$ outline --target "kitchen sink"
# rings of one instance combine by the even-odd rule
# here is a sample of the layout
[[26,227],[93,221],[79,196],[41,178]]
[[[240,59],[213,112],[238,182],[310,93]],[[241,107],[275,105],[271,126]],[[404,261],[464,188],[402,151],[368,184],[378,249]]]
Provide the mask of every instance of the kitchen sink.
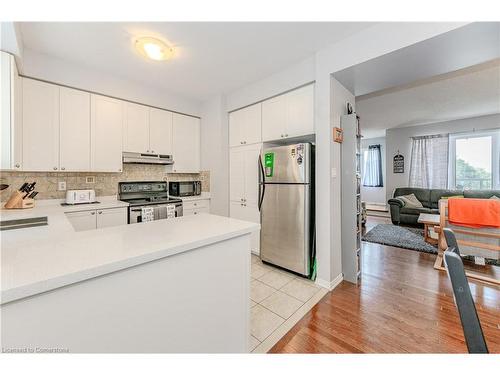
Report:
[[46,215],[41,217],[27,218],[23,219],[11,220],[6,220],[0,221],[0,231],[16,229],[35,227],[48,225],[48,220]]

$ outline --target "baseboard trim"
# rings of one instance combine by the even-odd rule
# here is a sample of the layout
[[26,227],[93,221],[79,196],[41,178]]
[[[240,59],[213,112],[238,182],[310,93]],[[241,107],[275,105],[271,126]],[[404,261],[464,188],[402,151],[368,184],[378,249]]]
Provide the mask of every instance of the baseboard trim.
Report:
[[329,290],[330,291],[337,287],[343,280],[343,274],[341,273],[333,280],[329,282],[325,280],[320,279],[316,279],[315,283],[321,287],[322,287]]

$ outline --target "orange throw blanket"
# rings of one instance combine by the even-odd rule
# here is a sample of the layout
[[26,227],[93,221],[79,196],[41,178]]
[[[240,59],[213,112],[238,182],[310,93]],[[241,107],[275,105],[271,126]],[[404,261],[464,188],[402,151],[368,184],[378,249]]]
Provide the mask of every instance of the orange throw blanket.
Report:
[[448,221],[453,224],[472,228],[491,227],[500,228],[500,200],[488,199],[478,199],[468,198],[464,199],[450,198],[448,201]]

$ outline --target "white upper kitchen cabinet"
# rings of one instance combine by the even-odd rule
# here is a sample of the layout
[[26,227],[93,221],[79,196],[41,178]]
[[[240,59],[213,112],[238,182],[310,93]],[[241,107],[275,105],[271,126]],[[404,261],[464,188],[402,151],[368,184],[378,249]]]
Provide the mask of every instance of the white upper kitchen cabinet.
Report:
[[91,94],[91,167],[92,171],[101,172],[122,172],[122,133],[124,118],[124,102],[119,100],[95,94]]
[[286,131],[286,99],[284,95],[281,95],[267,100],[262,103],[262,137],[263,141],[270,141],[283,138]]
[[172,131],[173,149],[173,158],[174,162],[172,172],[177,173],[199,173],[200,167],[200,119],[194,117],[173,113],[173,127]]
[[125,114],[123,134],[123,151],[142,153],[150,152],[149,143],[149,107],[128,102],[124,103],[125,110]]
[[91,148],[90,131],[90,93],[64,87],[60,87],[60,142],[59,167],[61,171],[90,171],[90,152]]
[[314,83],[267,100],[262,103],[262,135],[263,141],[270,141],[305,135],[309,135],[314,133]]
[[262,119],[262,106],[261,102],[256,104],[233,112],[229,116],[229,129],[230,147],[239,146],[249,144],[253,144],[262,142],[262,131],[261,127]]
[[287,109],[286,118],[286,137],[290,137],[313,134],[314,132],[314,84],[308,85],[292,91],[286,94],[286,111]]
[[21,170],[22,164],[22,79],[18,74],[14,56],[0,50],[0,118],[1,122],[0,133],[1,169],[6,170]]
[[150,149],[152,153],[164,155],[172,155],[172,128],[173,116],[172,112],[167,111],[154,108],[150,108],[149,121],[149,137]]
[[23,100],[22,111],[22,150],[22,169],[25,171],[55,171],[59,170],[59,87],[55,85],[31,79],[23,78],[22,91]]

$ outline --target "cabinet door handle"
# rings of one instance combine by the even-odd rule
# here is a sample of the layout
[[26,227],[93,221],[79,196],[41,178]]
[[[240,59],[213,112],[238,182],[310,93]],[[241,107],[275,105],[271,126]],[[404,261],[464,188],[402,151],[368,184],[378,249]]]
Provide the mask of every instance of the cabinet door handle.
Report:
[[288,134],[285,134],[285,137],[288,137]]
[[65,170],[65,167],[61,167],[61,170]]
[[91,215],[95,215],[95,213],[97,212],[93,211],[92,210]]
[[20,168],[20,164],[15,164],[16,169],[17,168]]
[[102,211],[98,211],[98,214],[102,214],[104,212]]
[[58,168],[57,167],[53,167],[53,170],[57,170]]
[[153,150],[150,151],[153,153],[155,153],[155,151]]

